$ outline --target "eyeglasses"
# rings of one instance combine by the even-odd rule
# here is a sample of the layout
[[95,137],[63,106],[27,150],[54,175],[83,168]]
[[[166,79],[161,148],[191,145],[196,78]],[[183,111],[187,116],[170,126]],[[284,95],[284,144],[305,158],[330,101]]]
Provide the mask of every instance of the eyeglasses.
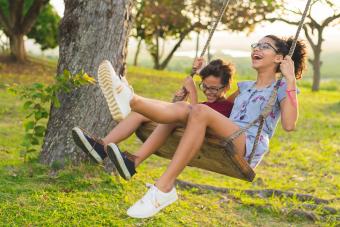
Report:
[[269,43],[265,42],[266,43],[255,43],[251,45],[252,50],[256,49],[254,48],[259,48],[261,50],[273,49],[277,54],[278,50]]
[[205,84],[202,81],[199,85],[199,88],[204,92],[209,91],[211,93],[215,94],[219,92],[219,91],[225,87],[226,86],[216,87],[209,87]]

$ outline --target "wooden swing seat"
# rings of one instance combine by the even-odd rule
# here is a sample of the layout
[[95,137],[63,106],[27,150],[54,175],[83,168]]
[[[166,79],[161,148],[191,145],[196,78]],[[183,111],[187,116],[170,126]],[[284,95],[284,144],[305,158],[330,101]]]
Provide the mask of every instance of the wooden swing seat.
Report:
[[[189,166],[195,167],[218,173],[232,177],[252,182],[256,174],[243,157],[234,152],[230,151],[224,149],[220,143],[221,138],[220,138],[207,132],[204,143],[199,152],[195,157],[189,164]],[[173,159],[172,158],[180,140],[183,135],[184,129],[182,128],[177,128],[168,138],[166,142],[155,154],[158,156],[169,159]],[[137,137],[144,142],[150,135],[158,124],[151,122],[149,123],[145,123],[141,126],[140,126],[136,132]]]

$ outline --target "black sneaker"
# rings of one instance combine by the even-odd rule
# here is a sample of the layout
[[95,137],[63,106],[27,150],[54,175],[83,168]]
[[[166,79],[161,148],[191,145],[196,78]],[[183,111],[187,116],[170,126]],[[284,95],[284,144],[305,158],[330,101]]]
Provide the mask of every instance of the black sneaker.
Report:
[[109,157],[116,167],[120,175],[120,176],[126,180],[130,180],[132,176],[136,173],[134,160],[135,156],[127,152],[121,152],[117,145],[113,143],[110,143],[107,147],[107,152]]
[[77,146],[81,148],[82,150],[96,162],[98,163],[102,163],[105,158],[106,156],[107,158],[107,154],[104,149],[104,144],[101,139],[96,138],[88,133],[84,130],[83,130],[78,127],[76,127],[72,129],[72,135],[75,142]]

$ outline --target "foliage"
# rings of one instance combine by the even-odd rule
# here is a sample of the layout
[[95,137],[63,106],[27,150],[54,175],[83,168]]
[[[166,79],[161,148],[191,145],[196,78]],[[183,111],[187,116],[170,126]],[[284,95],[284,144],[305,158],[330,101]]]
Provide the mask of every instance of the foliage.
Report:
[[[324,32],[327,27],[335,26],[340,25],[340,4],[334,1],[324,0],[317,1],[315,0],[311,2],[311,6],[306,16],[303,28],[304,33],[313,53],[314,57],[308,59],[312,66],[313,72],[313,83],[312,90],[317,91],[319,90],[321,75],[321,67],[323,63],[321,59],[322,46],[324,42]],[[291,25],[298,26],[302,15],[303,10],[295,7],[290,7],[287,1],[284,1],[284,4],[278,8],[278,14],[265,19],[271,22],[280,21]],[[320,17],[319,8],[325,10],[329,11]],[[288,18],[295,18],[293,19],[286,19]]]
[[17,60],[22,61],[26,60],[24,50],[21,46],[24,42],[23,37],[26,35],[34,40],[41,45],[42,50],[56,47],[58,43],[58,26],[60,18],[52,6],[47,1],[37,0],[0,0],[0,28],[9,39],[10,41],[10,45],[11,55],[15,57]]
[[148,48],[148,50],[154,61],[154,67],[160,69],[163,67],[161,61],[160,61],[164,54],[164,50],[161,50],[162,47],[160,42],[170,38],[182,40],[191,31],[195,28],[191,23],[189,16],[184,14],[182,10],[186,8],[185,1],[181,0],[177,0],[173,1],[169,0],[164,0],[148,1],[142,0],[137,2],[136,7],[136,13],[134,25],[134,36],[139,39],[144,40]]
[[[191,31],[207,31],[211,28],[212,24],[216,19],[222,5],[222,1],[210,0],[199,1],[197,0],[178,0],[174,1],[166,0],[149,1],[143,0],[138,0],[135,5],[134,13],[135,17],[133,36],[139,40],[144,40],[149,52],[152,57],[155,69],[164,69],[168,64],[174,53],[180,46],[182,42],[188,35]],[[265,0],[267,1],[231,1],[222,20],[222,24],[224,24],[224,29],[235,31],[241,31],[246,30],[250,32],[254,29],[255,25],[263,20],[267,14],[274,11],[277,6],[281,4],[281,1]],[[175,45],[170,49],[169,53],[165,54],[164,45],[170,39],[176,40]]]
[[56,77],[55,83],[47,86],[41,83],[35,83],[27,87],[10,87],[9,90],[14,93],[19,95],[21,99],[25,101],[23,107],[26,113],[24,124],[25,131],[25,135],[23,139],[22,145],[24,148],[22,155],[26,161],[27,154],[37,151],[36,147],[37,147],[44,136],[46,129],[44,119],[49,119],[49,111],[46,105],[52,102],[54,106],[58,108],[60,105],[58,94],[62,92],[69,93],[74,89],[94,82],[93,78],[89,77],[86,73],[82,72],[72,75],[69,71],[65,70],[63,74]]
[[41,49],[43,50],[57,47],[58,43],[58,28],[60,20],[60,17],[54,9],[52,5],[48,4],[43,9],[37,19],[35,26],[34,25],[32,29],[28,34],[28,38],[34,39],[37,43],[41,45]]

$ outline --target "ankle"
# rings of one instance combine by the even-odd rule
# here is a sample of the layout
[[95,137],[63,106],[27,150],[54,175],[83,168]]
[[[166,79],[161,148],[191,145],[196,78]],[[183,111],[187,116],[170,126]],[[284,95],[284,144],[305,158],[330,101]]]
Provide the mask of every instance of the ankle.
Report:
[[174,186],[173,184],[164,184],[156,182],[155,185],[157,188],[159,190],[164,193],[169,193],[172,189]]
[[107,138],[102,138],[101,140],[103,143],[104,147],[105,147],[110,143]]
[[135,168],[136,168],[140,165],[143,160],[138,156],[136,156],[136,158],[134,160]]

